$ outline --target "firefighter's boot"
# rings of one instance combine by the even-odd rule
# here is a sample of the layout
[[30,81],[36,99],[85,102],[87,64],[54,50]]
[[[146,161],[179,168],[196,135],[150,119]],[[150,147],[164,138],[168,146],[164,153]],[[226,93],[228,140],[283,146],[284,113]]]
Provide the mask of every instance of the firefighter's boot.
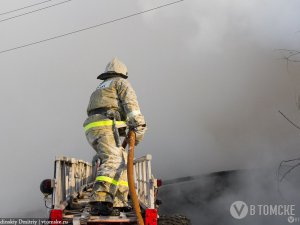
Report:
[[91,202],[91,210],[90,214],[93,216],[110,216],[113,210],[112,203],[108,202]]

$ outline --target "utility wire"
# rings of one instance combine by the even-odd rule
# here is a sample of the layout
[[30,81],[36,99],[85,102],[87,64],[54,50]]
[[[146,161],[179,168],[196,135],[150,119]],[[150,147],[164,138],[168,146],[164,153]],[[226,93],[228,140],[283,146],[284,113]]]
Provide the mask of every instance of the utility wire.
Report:
[[30,5],[20,8],[9,11],[2,13],[0,13],[0,16],[3,15],[18,11],[28,8],[38,5],[48,2],[52,1],[54,0],[48,0],[46,1],[42,1],[44,2],[37,3]]
[[77,30],[67,33],[52,37],[38,41],[29,43],[12,48],[0,51],[0,54],[7,52],[34,45],[49,41],[67,36],[77,33],[92,29],[109,24],[136,16],[142,14],[149,12],[165,7],[182,2],[183,0],[180,0],[176,1],[162,5],[146,10],[142,11],[122,17],[112,20],[105,22],[92,26]]
[[61,2],[45,7],[31,11],[21,14],[14,16],[4,19],[0,20],[0,23],[6,21],[14,19],[18,17],[24,16],[30,14],[40,11],[50,8],[63,4],[67,3],[68,2],[73,1],[71,0],[67,0],[62,2]]
[[[277,177],[277,188],[278,192],[282,197],[282,194],[280,188],[280,183],[284,180],[286,176],[290,173],[296,168],[300,166],[300,162],[299,164],[300,158],[296,158],[294,159],[286,160],[282,160],[279,165],[277,171],[276,175]],[[282,168],[282,167],[286,166],[284,167],[291,167],[281,176],[280,172]],[[296,162],[294,161],[298,161],[299,162],[294,165],[284,165],[287,163]]]
[[297,167],[300,166],[300,163],[295,164],[297,165],[290,166],[290,170],[289,168],[282,176],[279,180],[279,182],[282,182],[285,177],[293,170]]
[[286,120],[296,128],[299,130],[300,130],[300,126],[299,126],[288,118],[287,116],[280,111],[278,111]]

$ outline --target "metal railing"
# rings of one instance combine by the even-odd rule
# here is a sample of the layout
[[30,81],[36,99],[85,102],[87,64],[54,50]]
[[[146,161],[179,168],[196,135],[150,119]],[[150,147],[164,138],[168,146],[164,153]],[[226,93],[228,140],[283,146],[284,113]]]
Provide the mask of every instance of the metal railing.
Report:
[[70,158],[63,156],[59,156],[55,158],[54,180],[54,187],[53,194],[52,203],[55,209],[63,209],[66,205],[68,200],[73,196],[77,195],[77,193],[81,191],[81,188],[91,182],[92,182],[92,165],[89,163],[82,160],[78,160],[74,158]]
[[[75,197],[78,193],[82,191],[82,188],[94,181],[96,168],[99,164],[92,165],[91,163],[80,160],[74,158],[70,158],[63,156],[59,156],[55,158],[54,181],[54,187],[52,199],[52,203],[55,209],[64,209],[71,197]],[[152,155],[147,155],[140,158],[134,160],[135,187],[137,191],[138,197],[143,208],[155,208],[155,201],[154,192],[155,194],[156,183],[154,177],[152,176],[151,165]]]
[[135,189],[136,187],[138,197],[143,208],[150,208],[154,209],[155,207],[155,199],[154,195],[156,186],[155,188],[156,183],[151,170],[151,163],[152,157],[151,155],[147,155],[140,158],[134,160],[135,182]]

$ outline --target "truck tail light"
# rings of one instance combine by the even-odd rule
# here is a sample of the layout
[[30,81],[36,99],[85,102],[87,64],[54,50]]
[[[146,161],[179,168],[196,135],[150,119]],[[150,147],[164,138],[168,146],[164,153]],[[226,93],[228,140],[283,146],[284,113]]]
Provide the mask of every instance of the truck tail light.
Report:
[[51,222],[51,225],[61,225],[63,220],[63,210],[57,209],[52,209],[50,212],[50,218],[49,218]]
[[145,212],[145,225],[158,225],[157,220],[158,214],[156,209],[146,209]]
[[157,187],[159,187],[163,185],[163,183],[161,179],[157,179]]

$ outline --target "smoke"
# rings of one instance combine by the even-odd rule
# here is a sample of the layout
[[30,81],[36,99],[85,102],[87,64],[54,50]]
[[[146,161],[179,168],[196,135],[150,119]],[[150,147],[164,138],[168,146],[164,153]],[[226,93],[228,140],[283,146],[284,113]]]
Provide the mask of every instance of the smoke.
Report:
[[[298,177],[299,171],[293,171],[289,178],[280,183],[277,183],[276,173],[274,173],[275,168],[265,168],[265,169],[241,171],[227,171],[219,173],[204,175],[198,180],[166,186],[162,186],[159,195],[162,202],[160,209],[161,214],[178,214],[185,215],[191,220],[192,224],[197,224],[201,223],[209,225],[228,224],[290,224],[288,221],[289,215],[270,215],[270,206],[287,205],[295,205],[295,214],[299,215],[299,208],[296,207],[300,202],[297,193],[299,186],[299,181]],[[237,201],[244,201],[250,210],[250,204],[255,206],[255,213],[249,212],[243,219],[234,219],[230,212],[231,205]],[[291,182],[291,177],[295,179]]]
[[[87,160],[91,159],[93,151],[86,142],[82,128],[89,95],[97,85],[96,77],[112,57],[117,56],[127,64],[131,82],[137,93],[142,110],[148,123],[149,129],[144,141],[137,149],[137,157],[150,152],[153,156],[153,168],[155,177],[170,178],[194,174],[203,174],[220,170],[271,167],[278,164],[280,160],[296,157],[300,140],[297,131],[276,111],[281,110],[294,121],[299,121],[299,112],[295,104],[295,90],[300,85],[290,80],[297,77],[297,70],[290,75],[286,73],[285,63],[273,50],[279,48],[299,48],[298,40],[299,20],[297,1],[272,0],[244,2],[231,0],[223,1],[214,0],[209,2],[187,1],[140,16],[51,42],[0,55],[2,81],[0,85],[1,113],[0,123],[2,129],[0,145],[2,151],[0,176],[5,185],[0,186],[1,216],[22,216],[37,215],[44,206],[38,189],[40,180],[53,176],[53,160],[55,155],[66,155]],[[2,23],[1,49],[59,34],[72,30],[123,16],[167,1],[155,1],[144,5],[139,2],[95,1],[77,2],[7,23]],[[3,1],[3,8],[17,8],[17,2]]]

